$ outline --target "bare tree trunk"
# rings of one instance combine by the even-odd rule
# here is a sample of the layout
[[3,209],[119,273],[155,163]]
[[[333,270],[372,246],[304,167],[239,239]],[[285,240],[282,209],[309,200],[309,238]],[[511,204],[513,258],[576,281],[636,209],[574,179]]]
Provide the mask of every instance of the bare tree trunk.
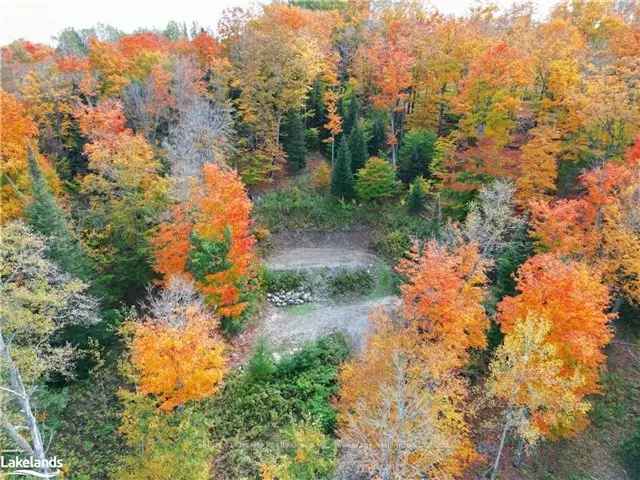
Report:
[[28,454],[42,462],[42,473],[49,474],[49,469],[47,465],[46,452],[38,424],[32,409],[30,400],[30,396],[26,390],[17,367],[13,361],[9,349],[5,343],[2,331],[0,329],[0,355],[3,359],[9,371],[9,378],[11,389],[4,389],[18,400],[27,423],[31,439],[31,443],[28,442],[6,418],[2,417],[2,426],[12,439]]
[[390,116],[391,132],[394,139],[395,143],[391,145],[392,161],[393,166],[395,167],[397,162],[397,141],[395,129],[394,112],[392,111]]
[[506,419],[502,432],[499,447],[497,452],[492,471],[490,479],[495,480],[497,476],[499,464],[501,456],[504,446],[506,438],[509,428],[509,421]]
[[335,141],[335,137],[332,136],[331,149],[331,163],[332,169],[334,166],[334,151]]

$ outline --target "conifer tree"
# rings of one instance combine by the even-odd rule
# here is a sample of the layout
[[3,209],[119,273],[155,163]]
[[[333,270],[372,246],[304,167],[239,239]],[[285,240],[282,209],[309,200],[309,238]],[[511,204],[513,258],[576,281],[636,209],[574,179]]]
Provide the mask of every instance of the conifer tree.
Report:
[[87,261],[83,254],[81,246],[70,229],[64,211],[58,204],[46,181],[33,153],[29,152],[28,158],[29,170],[31,177],[32,200],[25,210],[27,221],[36,231],[46,237],[48,246],[47,256],[65,271],[75,277],[86,279],[89,273],[89,269]]
[[381,112],[374,112],[370,122],[370,139],[368,143],[369,153],[370,156],[381,156],[381,152],[383,151],[386,144],[386,122],[385,115]]
[[325,104],[324,103],[324,86],[321,80],[317,79],[314,83],[308,97],[307,104],[308,108],[311,112],[311,114],[308,118],[308,127],[315,128],[322,128],[327,121]]
[[299,111],[293,110],[288,113],[283,126],[283,136],[282,143],[287,156],[288,161],[292,171],[298,171],[304,168],[306,164],[306,149],[303,118]]
[[354,180],[351,168],[351,154],[346,140],[343,136],[339,147],[335,164],[332,172],[331,187],[331,191],[333,195],[342,199],[351,199],[354,195]]
[[425,205],[426,195],[425,182],[422,177],[416,177],[412,183],[410,187],[409,193],[407,199],[407,208],[411,214],[418,214],[424,211]]
[[430,167],[432,161],[435,153],[435,143],[437,139],[436,134],[429,130],[418,129],[410,131],[405,135],[400,149],[399,156],[398,175],[401,180],[406,183],[412,182],[416,177],[421,176],[427,177],[431,174]]
[[367,151],[367,147],[362,129],[357,121],[351,131],[349,138],[349,146],[351,154],[352,172],[356,172],[360,169],[364,167],[368,157]]
[[359,104],[357,98],[352,94],[349,99],[345,99],[342,104],[343,118],[343,133],[348,136],[350,135],[353,129],[357,124],[359,113]]

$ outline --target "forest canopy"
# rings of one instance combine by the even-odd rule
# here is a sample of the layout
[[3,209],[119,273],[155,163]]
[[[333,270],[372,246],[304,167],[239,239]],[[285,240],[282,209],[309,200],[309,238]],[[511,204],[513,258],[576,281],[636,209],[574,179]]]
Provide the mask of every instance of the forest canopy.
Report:
[[635,0],[561,0],[542,18],[531,1],[505,9],[483,2],[463,16],[446,15],[419,1],[293,0],[244,9],[230,3],[214,29],[171,21],[164,30],[143,29],[128,34],[110,26],[63,30],[51,46],[22,39],[1,47],[0,244],[0,445],[20,467],[0,465],[0,479],[15,474],[41,478],[161,480],[224,479],[304,480],[321,479],[640,479],[640,148],[640,4]]

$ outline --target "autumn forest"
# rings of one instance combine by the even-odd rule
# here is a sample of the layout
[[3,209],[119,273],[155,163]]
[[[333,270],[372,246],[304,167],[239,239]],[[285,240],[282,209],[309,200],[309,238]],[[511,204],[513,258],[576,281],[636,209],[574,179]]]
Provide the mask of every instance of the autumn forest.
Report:
[[0,296],[0,478],[60,478],[80,480],[420,480],[640,480],[640,4],[635,0],[562,0],[543,15],[534,1],[505,8],[479,2],[462,17],[443,13],[416,0],[292,0],[239,9],[231,0],[219,21],[203,18],[191,24],[172,21],[164,28],[125,32],[106,24],[61,31],[49,45],[20,39],[1,48]]

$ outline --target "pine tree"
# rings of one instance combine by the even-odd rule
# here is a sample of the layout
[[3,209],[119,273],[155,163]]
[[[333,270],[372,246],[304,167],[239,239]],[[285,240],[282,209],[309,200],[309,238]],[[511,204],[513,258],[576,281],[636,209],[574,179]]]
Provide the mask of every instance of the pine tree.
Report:
[[424,184],[425,182],[422,177],[416,177],[411,185],[407,199],[407,207],[410,213],[414,214],[418,214],[424,211],[425,205],[426,196],[426,192]]
[[88,262],[84,256],[81,246],[70,229],[64,212],[57,202],[44,177],[33,152],[29,152],[28,160],[31,179],[32,201],[25,210],[27,221],[35,230],[47,238],[47,256],[65,271],[75,277],[82,279],[87,279],[89,274]]
[[366,144],[363,132],[358,122],[356,122],[349,137],[349,145],[351,154],[352,170],[354,173],[364,167],[368,157]]
[[304,125],[301,113],[297,110],[293,110],[288,113],[283,126],[283,137],[282,141],[285,152],[292,171],[298,171],[304,168],[306,164],[306,151]]
[[417,129],[407,132],[403,140],[399,155],[398,176],[403,182],[408,183],[412,182],[416,177],[421,176],[428,177],[431,173],[429,168],[433,159],[435,152],[435,143],[437,139],[436,134],[428,130]]
[[349,136],[355,126],[356,126],[359,114],[359,103],[356,96],[352,94],[342,102],[343,122],[343,131],[344,135]]
[[311,113],[310,117],[308,117],[308,127],[321,129],[327,121],[326,114],[326,110],[324,102],[324,86],[321,80],[317,79],[314,83],[307,100],[307,106]]
[[386,121],[384,113],[380,112],[374,112],[370,122],[370,139],[368,145],[370,156],[381,156],[381,152],[384,148],[386,143]]
[[351,168],[351,154],[346,140],[343,136],[339,147],[335,164],[332,172],[331,187],[331,191],[333,195],[342,199],[351,199],[354,195],[354,180]]

